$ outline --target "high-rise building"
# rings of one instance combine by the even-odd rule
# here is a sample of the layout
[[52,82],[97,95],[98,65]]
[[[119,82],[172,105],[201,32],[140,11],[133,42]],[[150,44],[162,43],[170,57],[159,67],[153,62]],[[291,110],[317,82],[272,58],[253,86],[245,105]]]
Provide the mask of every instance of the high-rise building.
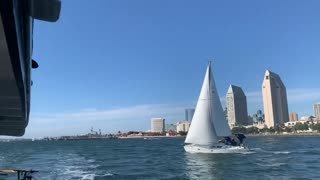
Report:
[[298,118],[298,114],[295,112],[290,112],[289,117],[289,121],[298,121],[299,119]]
[[246,97],[243,91],[240,87],[234,85],[230,85],[230,86],[226,95],[227,111],[228,123],[231,129],[232,127],[239,125],[248,125],[248,119],[247,104]]
[[151,121],[151,132],[164,133],[165,131],[165,119],[163,118],[152,118]]
[[224,111],[223,111],[225,115],[227,121],[228,119],[228,114],[227,107],[225,107]]
[[318,104],[314,104],[314,113],[316,118],[319,119],[320,119],[320,103],[316,103]]
[[191,122],[195,111],[195,109],[185,109],[185,120]]
[[262,86],[263,102],[264,106],[265,120],[267,127],[274,127],[275,125],[282,124],[289,121],[289,117],[287,99],[286,88],[278,75],[268,70],[267,70],[265,74]]

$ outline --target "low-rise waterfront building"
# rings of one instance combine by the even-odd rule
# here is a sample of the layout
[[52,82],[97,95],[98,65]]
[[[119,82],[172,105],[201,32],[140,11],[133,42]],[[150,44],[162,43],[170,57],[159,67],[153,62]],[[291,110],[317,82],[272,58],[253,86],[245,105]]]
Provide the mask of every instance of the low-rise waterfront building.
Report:
[[[283,126],[288,127],[294,127],[295,126],[297,122],[298,122],[300,121],[290,121],[283,124],[285,125]],[[300,123],[301,123],[302,122],[300,122]]]
[[320,118],[315,118],[315,116],[312,120],[313,123],[316,124],[320,124]]
[[256,124],[252,126],[259,128],[257,129],[263,129],[267,127],[264,123],[260,124]]
[[298,123],[304,124],[307,123],[308,124],[312,123],[312,120],[308,119],[304,120],[294,121],[291,121],[284,123],[284,126],[287,127],[293,127]]
[[190,122],[186,121],[181,121],[179,122],[178,122],[176,126],[177,128],[177,133],[182,132],[188,132],[188,131],[190,127]]
[[302,116],[300,120],[300,121],[304,121],[309,120],[310,116]]
[[254,124],[245,126],[242,127],[248,128],[257,127],[255,128],[261,129],[266,128],[266,125],[264,124]]

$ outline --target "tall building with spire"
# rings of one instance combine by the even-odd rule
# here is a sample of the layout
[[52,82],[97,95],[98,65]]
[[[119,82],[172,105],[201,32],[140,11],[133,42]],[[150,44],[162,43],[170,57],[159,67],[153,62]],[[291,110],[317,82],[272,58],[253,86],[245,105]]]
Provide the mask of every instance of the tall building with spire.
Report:
[[248,125],[248,121],[247,102],[246,97],[243,91],[240,87],[234,85],[230,85],[230,86],[226,95],[227,111],[228,123],[231,129],[232,127],[239,125]]
[[288,105],[287,100],[286,88],[283,83],[279,75],[268,70],[266,70],[262,86],[263,101],[265,117],[265,122],[268,128],[276,126],[274,125],[282,124],[289,121]]

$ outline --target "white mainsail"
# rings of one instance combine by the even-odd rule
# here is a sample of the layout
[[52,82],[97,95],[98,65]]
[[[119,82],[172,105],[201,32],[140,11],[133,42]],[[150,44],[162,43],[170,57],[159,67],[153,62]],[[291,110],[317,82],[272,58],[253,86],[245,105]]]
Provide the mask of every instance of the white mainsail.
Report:
[[[230,128],[227,121],[226,116],[223,110],[218,92],[216,87],[215,82],[213,75],[212,76],[212,86],[211,84],[212,92],[212,97],[213,105],[212,112],[214,115],[212,121],[213,119],[213,122],[217,136],[222,137],[230,136],[231,134]],[[210,70],[211,70],[211,66],[210,68],[209,66]],[[210,64],[208,65],[210,66]]]
[[189,143],[201,145],[208,145],[213,144],[218,142],[218,136],[229,136],[231,133],[224,115],[220,100],[217,92],[211,69],[211,64],[209,63],[201,90],[200,96],[199,97],[194,115],[192,121],[188,134],[186,138],[185,143]]

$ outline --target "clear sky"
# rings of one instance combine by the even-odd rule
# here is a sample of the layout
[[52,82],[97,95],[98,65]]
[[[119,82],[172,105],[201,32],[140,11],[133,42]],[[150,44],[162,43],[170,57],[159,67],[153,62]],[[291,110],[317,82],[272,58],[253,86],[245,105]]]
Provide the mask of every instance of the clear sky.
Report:
[[168,123],[174,123],[184,119],[184,109],[195,106],[204,76],[208,58],[214,57],[213,69],[219,94],[225,107],[225,97],[229,84],[241,85],[247,96],[249,114],[253,114],[259,109],[263,109],[261,91],[262,81],[266,68],[279,74],[287,88],[289,111],[296,111],[300,116],[313,115],[312,104],[320,101],[320,20],[319,1],[284,0],[258,1],[254,0],[246,1],[209,1],[163,0],[159,1],[141,0],[97,0],[93,1],[83,0],[72,1],[62,0],[61,18],[55,23],[35,21],[34,30],[34,49],[33,56],[41,66],[32,72],[33,82],[30,121],[24,137],[38,137],[88,133],[92,125],[95,130],[101,129],[103,133],[133,130],[150,130],[150,117],[165,117]]

